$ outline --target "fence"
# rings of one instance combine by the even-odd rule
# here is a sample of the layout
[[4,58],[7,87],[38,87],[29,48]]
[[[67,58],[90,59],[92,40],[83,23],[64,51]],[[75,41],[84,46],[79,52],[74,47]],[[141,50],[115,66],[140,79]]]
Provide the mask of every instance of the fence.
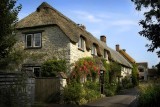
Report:
[[51,97],[60,92],[60,79],[58,78],[36,78],[35,81],[35,101],[38,102],[45,102]]
[[[56,97],[57,101],[60,96],[60,92],[65,82],[63,84],[63,79],[61,78],[55,78],[57,77],[51,78],[30,78],[28,77],[24,79],[23,75],[19,73],[1,73],[0,71],[0,94],[4,93],[4,96],[0,95],[0,107],[2,103],[7,104],[7,100],[10,100],[9,97],[15,100],[14,103],[18,105],[17,107],[19,107],[19,105],[25,104],[30,105],[34,104],[34,102],[45,102],[48,100],[52,100],[58,92],[58,94]],[[7,93],[7,94],[3,92],[6,91]],[[11,94],[15,93],[14,94],[14,95]],[[10,89],[13,88],[15,89]],[[23,102],[26,101],[28,102]],[[11,103],[13,103],[12,101]],[[14,96],[14,99],[13,98]],[[24,99],[25,98],[27,99]]]

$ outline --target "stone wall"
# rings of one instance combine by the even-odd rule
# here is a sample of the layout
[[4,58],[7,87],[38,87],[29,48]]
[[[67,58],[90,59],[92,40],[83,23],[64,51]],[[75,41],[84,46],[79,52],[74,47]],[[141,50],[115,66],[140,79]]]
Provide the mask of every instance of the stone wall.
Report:
[[[69,54],[70,42],[69,38],[65,35],[59,27],[55,26],[50,27],[36,28],[28,29],[18,30],[17,34],[18,40],[17,44],[15,46],[16,48],[24,50],[24,52],[28,53],[29,55],[29,57],[23,62],[26,63],[33,63],[40,64],[44,62],[45,60],[50,59],[55,56],[59,58],[66,58],[68,61]],[[42,47],[38,49],[29,49],[25,48],[25,35],[24,33],[34,32],[37,31],[42,31]]]
[[84,42],[84,51],[83,51],[79,49],[78,48],[78,43],[72,44],[74,43],[70,43],[70,62],[71,64],[78,60],[79,58],[88,57],[92,57],[91,52],[91,50],[87,50],[86,48],[86,44]]

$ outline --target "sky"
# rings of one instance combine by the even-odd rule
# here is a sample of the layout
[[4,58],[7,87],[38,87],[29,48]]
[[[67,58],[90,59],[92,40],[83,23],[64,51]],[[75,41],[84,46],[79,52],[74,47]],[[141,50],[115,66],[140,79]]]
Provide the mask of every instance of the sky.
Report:
[[86,30],[90,32],[92,34],[97,38],[99,39],[101,35],[105,35],[107,39],[107,45],[113,49],[115,49],[115,44],[119,44],[121,49],[126,49],[126,51],[132,58],[136,60],[136,62],[148,62],[149,67],[151,67],[154,65],[159,64],[160,60],[155,52],[147,52],[147,47],[144,46],[149,43],[150,43],[146,38],[139,35],[138,32],[142,30],[142,27],[138,25],[139,20],[143,19],[143,13],[145,9],[140,12],[139,12],[135,10],[135,5],[130,1],[132,0],[18,0],[16,5],[21,4],[22,4],[22,8],[18,16],[19,20],[25,17],[35,11],[36,11],[36,9],[42,2],[46,2],[66,16],[76,23],[78,24],[82,24],[86,26]]

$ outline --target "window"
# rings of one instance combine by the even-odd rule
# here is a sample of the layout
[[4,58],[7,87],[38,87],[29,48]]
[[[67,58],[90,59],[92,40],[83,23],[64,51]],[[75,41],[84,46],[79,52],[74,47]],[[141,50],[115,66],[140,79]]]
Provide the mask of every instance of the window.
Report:
[[85,41],[83,37],[81,37],[79,38],[78,47],[79,49],[84,50],[84,41]]
[[36,77],[40,77],[40,67],[33,67],[33,72]]
[[108,54],[106,50],[104,50],[104,57],[107,61],[108,59]]
[[24,67],[22,69],[26,72],[28,76],[32,76],[39,77],[41,76],[41,67],[39,66],[33,66],[31,65],[27,64],[22,66]]
[[140,72],[144,72],[144,70],[140,68],[139,71]]
[[95,45],[92,45],[91,54],[97,56],[97,50]]
[[41,47],[41,33],[35,33],[33,34],[26,34],[26,43],[25,41],[26,45],[26,48],[34,48]]

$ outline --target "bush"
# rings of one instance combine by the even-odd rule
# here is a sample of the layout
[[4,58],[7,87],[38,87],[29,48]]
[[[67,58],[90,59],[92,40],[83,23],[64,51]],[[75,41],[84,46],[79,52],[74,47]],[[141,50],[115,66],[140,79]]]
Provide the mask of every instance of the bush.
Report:
[[65,103],[70,104],[80,104],[80,101],[83,97],[84,99],[84,94],[85,94],[81,84],[76,82],[71,82],[73,83],[68,84],[68,86],[64,88],[64,94],[63,92],[64,96],[64,99],[63,99]]
[[95,82],[87,81],[87,82],[83,84],[85,85],[83,85],[86,92],[85,97],[86,100],[88,101],[92,101],[100,97],[100,88],[99,83]]
[[141,85],[140,88],[140,93],[138,101],[139,101],[138,106],[139,107],[159,107],[160,105],[159,101],[160,97],[160,85],[150,84],[148,85]]
[[128,89],[128,88],[132,88],[133,86],[129,77],[126,77],[122,79],[122,84],[123,88]]
[[55,77],[58,71],[59,72],[65,72],[67,70],[66,61],[64,60],[58,60],[54,59],[52,60],[48,60],[42,64],[42,76],[45,77]]
[[104,93],[106,96],[112,96],[116,94],[118,90],[118,85],[116,83],[113,83],[109,84],[105,84],[105,88]]
[[132,82],[133,86],[137,86],[139,84],[138,75],[138,69],[136,64],[133,64],[132,75]]
[[91,78],[87,78],[94,81],[96,81],[96,80],[98,76],[99,70],[99,66],[97,64],[95,59],[90,57],[85,57],[87,58],[83,58],[79,59],[77,62],[76,61],[74,65],[75,65],[72,72],[71,77],[72,80],[74,76],[74,78],[75,78],[77,82],[80,82],[80,78],[89,77]]
[[66,88],[65,86],[64,93],[64,102],[68,104],[78,104],[78,105],[86,103],[90,101],[92,101],[100,97],[100,92],[98,83],[92,82],[87,82],[82,85],[81,83],[74,82],[70,83]]

